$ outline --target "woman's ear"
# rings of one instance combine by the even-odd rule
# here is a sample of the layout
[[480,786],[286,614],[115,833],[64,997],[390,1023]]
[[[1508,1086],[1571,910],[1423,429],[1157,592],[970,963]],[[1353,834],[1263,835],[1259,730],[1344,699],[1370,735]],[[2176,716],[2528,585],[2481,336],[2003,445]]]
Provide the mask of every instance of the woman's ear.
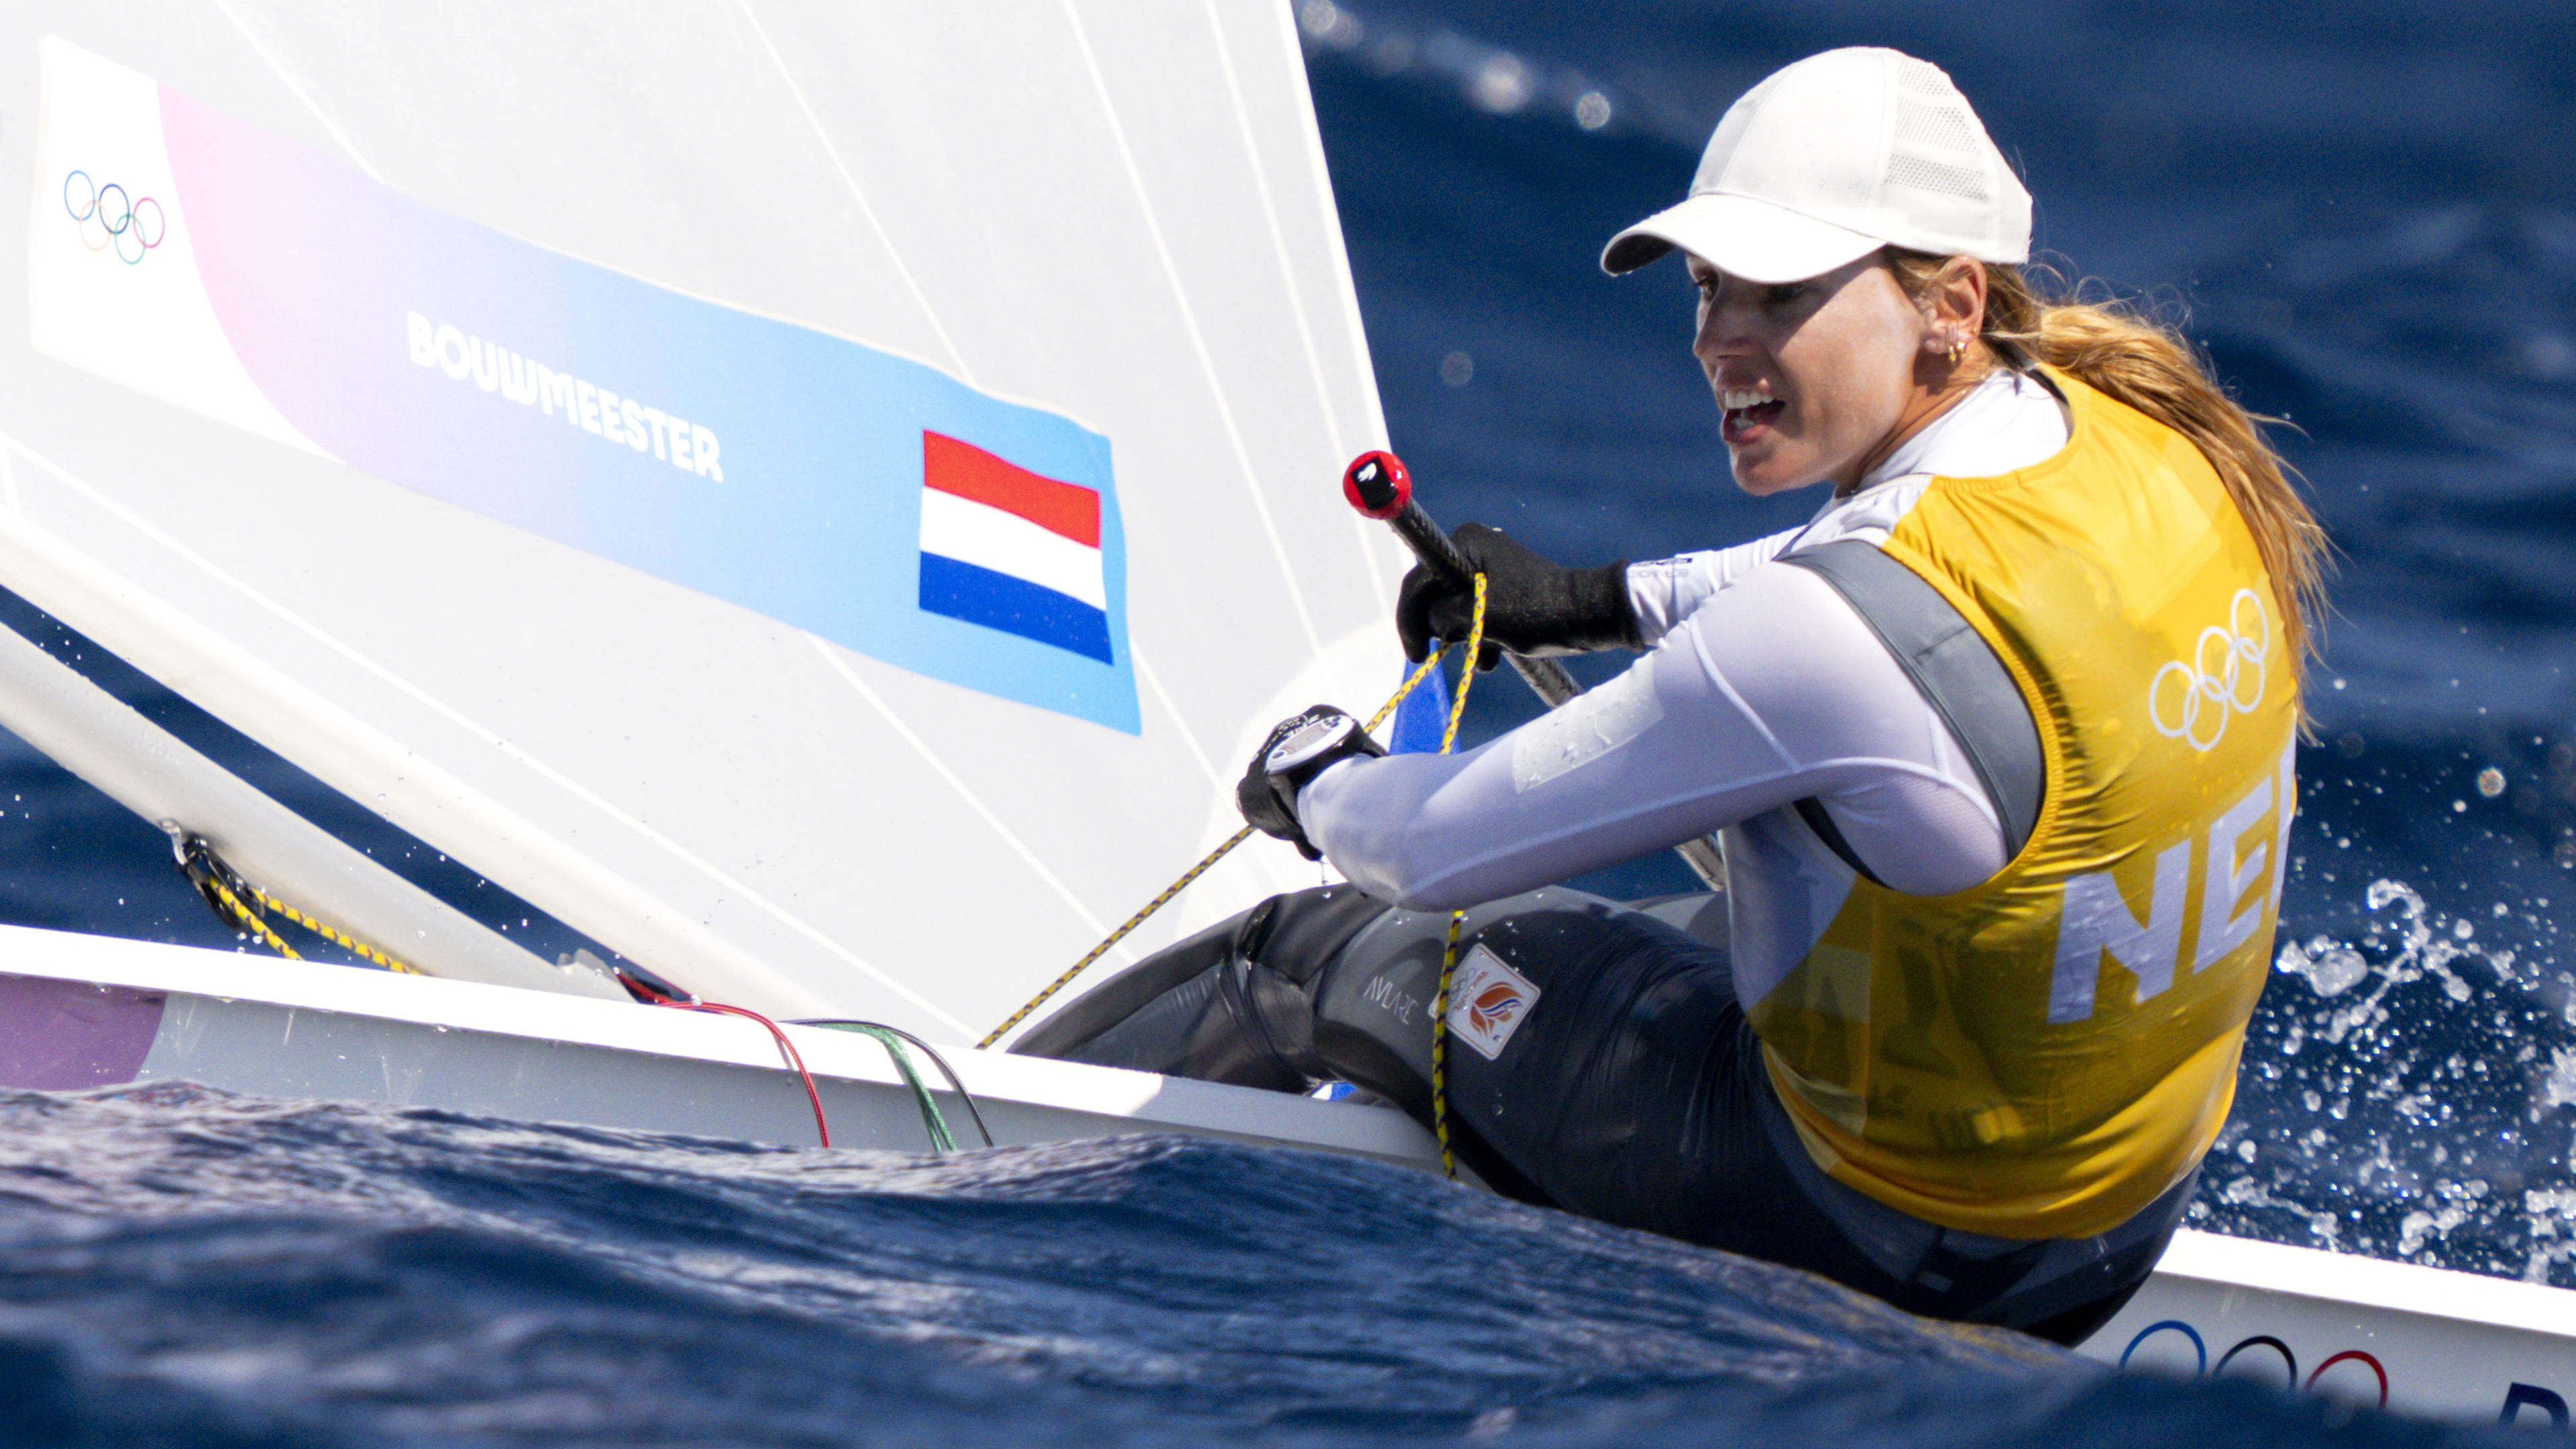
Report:
[[1953,256],[1944,263],[1926,297],[1936,311],[1936,322],[1964,330],[1966,337],[1973,338],[1981,332],[1987,296],[1987,277],[1983,263],[1964,256]]
[[1988,282],[1983,264],[1963,256],[1951,256],[1916,294],[1916,302],[1925,324],[1924,351],[1942,356],[1963,348],[1981,335]]

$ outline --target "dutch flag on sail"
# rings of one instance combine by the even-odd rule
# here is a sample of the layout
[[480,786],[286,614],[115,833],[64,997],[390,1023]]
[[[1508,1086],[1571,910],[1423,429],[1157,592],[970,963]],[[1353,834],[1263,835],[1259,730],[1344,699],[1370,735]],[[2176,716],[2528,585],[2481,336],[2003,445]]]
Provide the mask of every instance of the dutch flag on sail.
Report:
[[922,610],[1011,633],[1105,662],[1112,662],[1100,537],[1101,509],[1098,491],[1036,474],[956,439],[925,430],[919,604]]

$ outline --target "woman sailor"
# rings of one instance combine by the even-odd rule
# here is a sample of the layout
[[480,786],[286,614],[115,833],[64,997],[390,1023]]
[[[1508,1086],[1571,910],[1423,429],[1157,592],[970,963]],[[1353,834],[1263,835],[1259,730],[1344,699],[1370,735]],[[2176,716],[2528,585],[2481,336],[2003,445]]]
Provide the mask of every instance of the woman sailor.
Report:
[[[1033,1033],[1020,1050],[1283,1090],[1343,1078],[1428,1118],[1431,1003],[1452,908],[1467,909],[1447,1051],[1448,1112],[1460,1160],[1508,1195],[1816,1271],[1911,1310],[2080,1340],[2126,1301],[2175,1229],[2228,1107],[2245,1026],[2266,975],[2292,807],[2300,664],[2323,540],[2252,419],[2214,386],[2174,335],[2111,306],[2043,302],[2025,279],[2032,202],[1944,72],[1888,49],[1843,49],[1791,64],[1742,97],[1720,121],[1686,200],[1613,238],[1602,265],[1623,274],[1679,249],[1699,294],[1694,352],[1716,394],[1737,485],[1757,495],[1829,483],[1832,497],[1803,529],[1663,562],[1567,570],[1472,524],[1457,539],[1488,579],[1487,643],[1526,654],[1642,648],[1624,676],[1485,746],[1454,756],[1387,756],[1343,713],[1322,707],[1281,725],[1240,792],[1251,821],[1326,857],[1352,884],[1275,898],[1116,977]],[[1631,909],[1546,883],[1716,831],[1728,865],[1721,926],[1708,896]],[[1399,609],[1408,652],[1468,633],[1468,598],[1417,569]]]

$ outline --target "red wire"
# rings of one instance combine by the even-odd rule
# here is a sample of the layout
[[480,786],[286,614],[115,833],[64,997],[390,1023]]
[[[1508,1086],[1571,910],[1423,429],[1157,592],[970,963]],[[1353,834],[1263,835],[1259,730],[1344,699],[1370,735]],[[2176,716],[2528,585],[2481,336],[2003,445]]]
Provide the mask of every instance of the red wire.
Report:
[[791,1040],[778,1024],[762,1014],[745,1008],[704,1001],[682,1001],[666,997],[647,988],[655,1005],[736,1016],[753,1020],[767,1028],[801,1080],[811,1103],[821,1147],[831,1147],[825,1114],[814,1079]]

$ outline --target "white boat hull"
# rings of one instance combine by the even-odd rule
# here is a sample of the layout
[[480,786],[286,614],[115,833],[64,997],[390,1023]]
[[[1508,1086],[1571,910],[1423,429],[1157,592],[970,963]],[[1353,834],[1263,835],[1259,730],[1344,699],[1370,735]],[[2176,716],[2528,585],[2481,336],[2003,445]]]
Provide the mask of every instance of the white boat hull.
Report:
[[[495,1116],[795,1144],[816,1140],[814,1112],[765,1028],[746,1020],[505,988],[0,926],[0,1086],[62,1089],[183,1080],[247,1094],[370,1101]],[[2564,1427],[2576,1382],[2576,1292],[2184,1231],[2141,1293],[2080,1352],[2130,1371],[2251,1378],[2426,1416]],[[1001,1145],[1124,1133],[1175,1132],[1354,1155],[1430,1171],[1438,1159],[1432,1137],[1401,1113],[958,1047],[946,1053]],[[921,1151],[925,1133],[915,1099],[873,1039],[827,1029],[787,1027],[819,1090],[835,1146]],[[941,1092],[952,1126],[964,1130],[967,1114]]]
[[2568,1428],[2570,1396],[2576,1396],[2576,1291],[2184,1230],[2178,1234],[2148,1285],[2080,1351],[2129,1370],[2189,1377],[2240,1377],[2421,1415],[2470,1422]]

